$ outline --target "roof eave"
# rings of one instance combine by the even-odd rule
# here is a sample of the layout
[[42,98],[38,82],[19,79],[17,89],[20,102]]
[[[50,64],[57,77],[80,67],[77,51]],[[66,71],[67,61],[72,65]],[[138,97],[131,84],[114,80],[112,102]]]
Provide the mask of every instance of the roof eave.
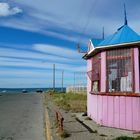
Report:
[[93,49],[82,57],[85,59],[87,59],[99,52],[102,51],[109,49],[110,49],[114,48],[112,49],[116,48],[120,47],[118,48],[123,47],[128,47],[129,44],[129,46],[136,45],[140,46],[140,41],[135,41],[137,42],[133,42],[125,43],[117,44],[105,46],[99,46],[94,49]]

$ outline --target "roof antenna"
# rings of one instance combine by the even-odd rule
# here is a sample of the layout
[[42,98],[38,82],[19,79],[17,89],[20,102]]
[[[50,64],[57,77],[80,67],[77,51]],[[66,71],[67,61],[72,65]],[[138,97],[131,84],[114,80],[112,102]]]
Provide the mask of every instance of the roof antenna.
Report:
[[80,44],[81,43],[77,43],[77,47],[78,53],[87,53],[87,51],[85,52],[86,51],[82,51]]
[[77,43],[77,49],[80,54],[81,48],[80,47],[80,43]]
[[126,9],[125,2],[124,4],[124,17],[125,15],[124,20],[124,25],[127,25],[128,23],[127,18]]
[[104,41],[104,26],[102,29],[102,38]]

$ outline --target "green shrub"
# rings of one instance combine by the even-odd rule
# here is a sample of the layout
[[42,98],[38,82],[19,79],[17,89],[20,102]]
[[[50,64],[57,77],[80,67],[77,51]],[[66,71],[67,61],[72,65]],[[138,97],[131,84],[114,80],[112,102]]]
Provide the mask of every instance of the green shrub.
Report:
[[67,93],[56,93],[58,94],[54,93],[52,97],[53,97],[53,101],[60,107],[68,111],[71,110],[74,112],[85,112],[86,110],[86,105],[87,99],[86,95],[79,94]]

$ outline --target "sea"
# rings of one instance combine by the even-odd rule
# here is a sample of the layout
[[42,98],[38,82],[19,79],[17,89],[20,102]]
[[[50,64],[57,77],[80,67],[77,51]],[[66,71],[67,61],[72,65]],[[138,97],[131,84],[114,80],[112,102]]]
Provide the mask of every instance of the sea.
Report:
[[[37,90],[43,90],[41,91],[46,92],[54,89],[52,88],[0,88],[0,93],[3,94],[19,94],[23,92],[23,91],[27,91],[27,93],[31,93],[32,94],[36,93]],[[55,91],[60,92],[62,91],[62,88],[55,88]],[[66,90],[66,88],[63,88],[63,92],[67,91]]]

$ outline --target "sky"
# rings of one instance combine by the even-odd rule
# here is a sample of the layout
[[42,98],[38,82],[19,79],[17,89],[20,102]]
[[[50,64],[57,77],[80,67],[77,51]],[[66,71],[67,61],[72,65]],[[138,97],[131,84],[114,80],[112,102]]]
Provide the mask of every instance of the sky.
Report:
[[105,32],[105,37],[115,32],[118,28],[124,24],[124,17],[123,4],[126,3],[128,21],[128,25],[132,28],[140,35],[140,7],[139,9],[140,1],[138,0],[68,0],[0,0],[0,88],[17,88],[38,87],[36,88],[45,87],[52,87],[52,72],[53,64],[57,65],[56,66],[56,87],[61,87],[61,81],[62,71],[64,71],[64,86],[74,85],[74,73],[77,75],[76,80],[77,84],[86,83],[85,76],[80,73],[86,72],[86,61],[82,59],[82,54],[78,53],[76,46],[79,42],[81,47],[85,51],[87,48],[87,44],[90,38],[102,38],[102,29],[104,26]]

